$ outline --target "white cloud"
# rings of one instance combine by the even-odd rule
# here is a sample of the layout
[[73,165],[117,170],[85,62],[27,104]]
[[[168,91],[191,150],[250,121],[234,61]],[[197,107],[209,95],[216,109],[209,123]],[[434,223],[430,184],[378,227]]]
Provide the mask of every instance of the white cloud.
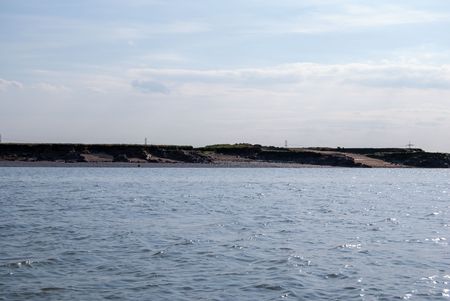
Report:
[[60,93],[69,92],[70,90],[69,88],[63,85],[56,84],[52,84],[47,82],[40,82],[32,84],[26,85],[20,82],[16,81],[12,81],[1,79],[0,80],[0,91],[5,91],[11,89],[17,89],[28,90],[26,89],[38,90],[39,92],[52,93]]
[[[50,71],[38,71],[41,77],[45,76],[45,82],[35,83],[32,87],[48,93],[66,92],[70,90],[87,93],[91,91],[103,94],[113,93],[132,94],[137,91],[147,93],[159,94],[165,97],[169,95],[180,97],[187,96],[232,95],[257,95],[262,98],[280,96],[292,96],[299,95],[303,91],[316,89],[320,91],[327,87],[339,87],[339,89],[359,87],[370,90],[386,90],[437,91],[450,90],[450,65],[439,65],[420,62],[416,60],[394,61],[384,61],[342,64],[296,63],[260,68],[212,69],[151,68],[131,68],[124,72],[112,69],[90,74],[80,73],[76,74],[54,73]],[[5,83],[0,82],[0,86],[6,87]],[[23,86],[19,83],[15,83],[19,87]]]
[[11,89],[21,89],[23,88],[23,84],[22,83],[17,81],[13,81],[2,79],[0,77],[0,91],[5,91]]
[[339,85],[353,85],[377,88],[439,89],[450,89],[450,65],[437,65],[401,63],[385,61],[381,62],[338,64],[299,63],[276,66],[271,68],[258,68],[211,70],[187,69],[159,69],[143,68],[129,69],[128,76],[134,79],[168,82],[177,85],[197,84],[226,85],[233,87],[255,88],[265,90],[279,86],[283,87],[315,84],[326,85],[334,84]]

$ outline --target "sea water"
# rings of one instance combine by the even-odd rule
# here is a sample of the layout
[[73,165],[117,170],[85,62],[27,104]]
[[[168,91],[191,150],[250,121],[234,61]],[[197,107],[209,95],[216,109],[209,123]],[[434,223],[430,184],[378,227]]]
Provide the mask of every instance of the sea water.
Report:
[[308,169],[142,168],[0,168],[0,300],[347,300],[447,300],[450,295],[450,254],[448,245],[450,216],[450,172],[446,170],[400,169],[359,169],[329,168]]

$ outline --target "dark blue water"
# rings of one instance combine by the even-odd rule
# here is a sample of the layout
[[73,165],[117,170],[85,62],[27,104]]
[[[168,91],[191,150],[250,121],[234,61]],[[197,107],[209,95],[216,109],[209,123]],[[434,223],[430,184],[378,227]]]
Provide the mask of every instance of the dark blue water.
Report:
[[450,280],[449,224],[450,210],[450,172],[442,170],[399,169],[196,169],[56,168],[0,168],[0,300],[249,300],[449,300]]

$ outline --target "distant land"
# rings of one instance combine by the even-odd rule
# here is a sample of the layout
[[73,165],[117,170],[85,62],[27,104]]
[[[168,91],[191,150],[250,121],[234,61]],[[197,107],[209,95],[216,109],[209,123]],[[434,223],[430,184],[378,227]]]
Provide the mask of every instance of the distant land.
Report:
[[0,166],[122,166],[153,167],[157,166],[240,167],[313,167],[322,166],[374,168],[405,168],[409,167],[432,168],[450,168],[450,154],[444,153],[433,153],[415,148],[347,148],[310,147],[300,148],[286,148],[243,143],[237,144],[219,144],[196,148],[191,146],[173,145],[104,144],[103,144],[50,144],[0,143]]

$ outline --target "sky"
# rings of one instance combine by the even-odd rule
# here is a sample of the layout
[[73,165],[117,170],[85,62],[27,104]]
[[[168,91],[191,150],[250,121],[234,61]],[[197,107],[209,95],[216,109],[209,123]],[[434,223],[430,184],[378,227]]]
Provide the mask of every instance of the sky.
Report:
[[146,136],[151,144],[184,144],[198,146],[211,144],[244,142],[283,147],[286,139],[289,146],[371,147],[403,147],[411,141],[415,146],[431,151],[450,152],[450,0],[369,1],[319,0],[126,0],[0,0],[0,133],[4,142],[143,143]]

